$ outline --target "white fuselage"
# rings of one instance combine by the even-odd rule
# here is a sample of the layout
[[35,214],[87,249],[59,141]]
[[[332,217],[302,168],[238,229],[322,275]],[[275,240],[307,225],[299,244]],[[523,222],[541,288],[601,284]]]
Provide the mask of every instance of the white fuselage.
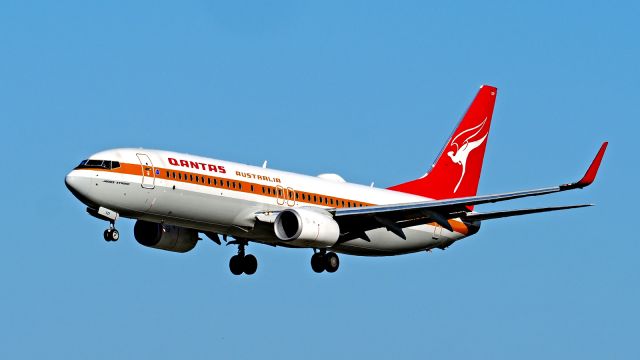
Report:
[[[269,211],[276,212],[287,208],[316,207],[328,209],[417,202],[429,200],[420,196],[344,182],[340,177],[334,175],[315,177],[168,151],[124,148],[105,151],[92,155],[89,159],[105,160],[118,162],[119,166],[111,170],[96,168],[79,168],[68,173],[66,181],[72,192],[90,208],[104,207],[118,212],[121,216],[195,229],[204,232],[211,232],[278,246],[288,246],[275,236],[272,225],[267,221],[256,219],[256,213],[270,219]],[[447,230],[434,223],[418,225],[404,229],[406,240],[383,228],[367,231],[368,240],[356,239],[338,243],[330,249],[338,252],[357,255],[395,255],[446,246],[472,233],[459,221],[452,220],[454,232]]]

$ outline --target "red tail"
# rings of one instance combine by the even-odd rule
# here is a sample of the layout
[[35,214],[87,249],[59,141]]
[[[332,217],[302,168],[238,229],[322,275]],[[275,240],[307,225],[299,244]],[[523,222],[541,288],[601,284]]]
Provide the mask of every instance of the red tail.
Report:
[[480,89],[471,105],[442,150],[432,168],[426,175],[418,179],[388,188],[391,190],[414,194],[436,199],[456,198],[476,195],[488,136],[497,92],[497,88],[491,86],[484,85]]

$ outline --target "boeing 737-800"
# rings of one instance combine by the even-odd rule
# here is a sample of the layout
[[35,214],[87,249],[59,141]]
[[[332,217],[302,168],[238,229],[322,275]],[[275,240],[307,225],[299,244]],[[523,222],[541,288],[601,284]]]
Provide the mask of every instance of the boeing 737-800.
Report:
[[66,176],[65,183],[74,196],[85,204],[89,214],[109,222],[110,226],[103,234],[106,241],[116,241],[120,236],[114,225],[120,217],[135,219],[134,236],[144,246],[176,252],[188,252],[196,246],[200,232],[218,244],[223,240],[238,246],[238,254],[230,258],[229,267],[233,274],[253,274],[258,269],[255,256],[244,253],[248,243],[260,243],[275,246],[312,249],[311,266],[315,272],[334,272],[340,267],[337,253],[366,256],[381,256],[405,254],[437,248],[443,249],[457,241],[478,232],[482,221],[491,219],[589,206],[588,204],[524,209],[480,213],[473,210],[475,205],[554,193],[588,186],[593,182],[607,146],[605,141],[582,179],[573,183],[539,189],[491,195],[476,195],[497,92],[494,86],[482,86],[465,114],[427,174],[420,178],[384,189],[349,183],[336,174],[323,174],[315,177],[169,151],[123,148],[99,152],[84,160]]

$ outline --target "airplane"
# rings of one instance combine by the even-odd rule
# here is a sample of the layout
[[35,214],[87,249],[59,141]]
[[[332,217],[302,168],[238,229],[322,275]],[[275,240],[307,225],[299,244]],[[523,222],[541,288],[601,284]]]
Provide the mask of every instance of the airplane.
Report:
[[266,163],[261,167],[168,151],[137,148],[120,148],[99,152],[84,160],[64,178],[66,186],[74,196],[87,206],[87,213],[110,223],[103,235],[106,241],[117,241],[120,236],[115,224],[120,217],[135,219],[134,237],[142,246],[182,253],[193,249],[202,234],[218,244],[237,245],[237,254],[230,258],[229,267],[233,275],[254,274],[258,265],[256,257],[244,250],[251,242],[279,247],[312,249],[311,267],[314,272],[335,272],[340,267],[337,253],[362,256],[390,256],[446,248],[455,242],[479,232],[482,221],[493,219],[592,206],[584,204],[485,212],[473,211],[476,205],[543,195],[587,187],[594,181],[608,143],[604,141],[585,174],[579,181],[545,188],[488,195],[476,195],[497,93],[497,87],[483,85],[428,172],[422,177],[384,189],[347,182],[337,174],[304,175],[267,168]]

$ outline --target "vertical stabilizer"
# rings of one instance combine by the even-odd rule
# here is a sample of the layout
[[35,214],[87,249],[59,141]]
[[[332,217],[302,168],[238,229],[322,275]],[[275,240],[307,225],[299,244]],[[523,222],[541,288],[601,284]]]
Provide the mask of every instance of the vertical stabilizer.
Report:
[[484,85],[480,89],[464,116],[442,150],[429,172],[421,178],[390,187],[391,190],[414,194],[436,199],[458,198],[476,195],[480,177],[497,91],[495,87]]

